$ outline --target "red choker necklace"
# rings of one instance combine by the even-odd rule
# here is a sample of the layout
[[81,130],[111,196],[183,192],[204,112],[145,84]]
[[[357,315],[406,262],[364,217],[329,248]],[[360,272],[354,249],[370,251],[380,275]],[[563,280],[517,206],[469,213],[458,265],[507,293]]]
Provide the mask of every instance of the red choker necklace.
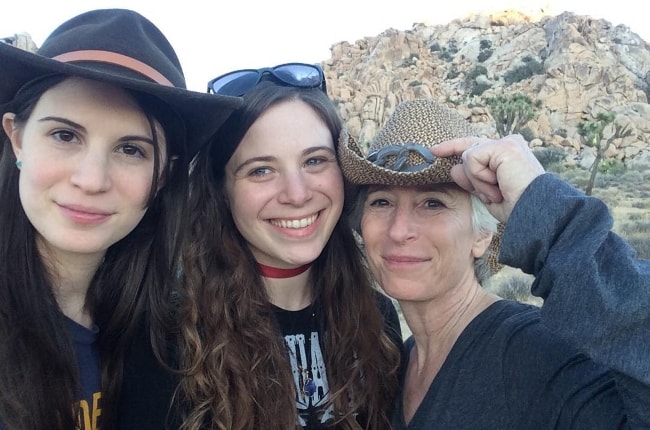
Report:
[[262,276],[268,278],[288,278],[296,276],[303,273],[311,267],[311,263],[309,263],[299,267],[290,269],[283,269],[269,266],[258,263],[259,270]]

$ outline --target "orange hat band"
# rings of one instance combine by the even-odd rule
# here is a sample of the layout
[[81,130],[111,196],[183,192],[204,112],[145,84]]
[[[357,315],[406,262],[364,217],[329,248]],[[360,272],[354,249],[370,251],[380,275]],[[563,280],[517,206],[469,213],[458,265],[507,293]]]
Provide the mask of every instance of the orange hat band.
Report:
[[135,71],[147,77],[158,84],[166,86],[174,86],[167,78],[155,69],[148,65],[140,61],[128,56],[112,52],[99,50],[81,50],[61,54],[51,58],[61,62],[68,63],[86,61],[92,61],[113,64]]

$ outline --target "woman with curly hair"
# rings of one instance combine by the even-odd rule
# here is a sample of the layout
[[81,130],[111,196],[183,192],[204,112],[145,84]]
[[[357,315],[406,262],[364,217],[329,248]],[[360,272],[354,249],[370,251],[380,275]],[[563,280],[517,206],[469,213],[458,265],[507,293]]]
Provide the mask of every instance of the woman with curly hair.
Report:
[[180,315],[183,337],[182,367],[187,370],[181,382],[185,411],[183,429],[388,429],[397,386],[401,341],[399,321],[391,301],[374,288],[360,248],[348,221],[344,182],[336,157],[336,144],[342,123],[326,94],[323,73],[319,66],[294,63],[267,69],[235,71],[211,81],[210,90],[216,94],[242,96],[245,104],[228,119],[210,145],[198,154],[191,176],[191,229],[184,255],[184,281],[188,296]]

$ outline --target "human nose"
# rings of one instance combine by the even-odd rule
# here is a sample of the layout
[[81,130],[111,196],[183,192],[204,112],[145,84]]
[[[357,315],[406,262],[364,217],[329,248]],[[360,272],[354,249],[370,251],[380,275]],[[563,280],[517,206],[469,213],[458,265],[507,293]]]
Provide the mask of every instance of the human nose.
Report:
[[302,172],[297,172],[287,175],[285,178],[282,189],[279,195],[279,201],[286,204],[299,205],[303,204],[311,198],[312,194],[309,183]]
[[388,235],[390,239],[398,243],[404,243],[409,240],[414,238],[416,236],[417,228],[417,224],[414,219],[412,211],[408,208],[398,205],[397,205],[389,221]]
[[72,184],[88,193],[96,193],[105,191],[111,187],[111,181],[109,171],[109,161],[107,157],[98,151],[92,151],[90,150],[83,153],[82,157],[75,161],[75,167],[71,177]]

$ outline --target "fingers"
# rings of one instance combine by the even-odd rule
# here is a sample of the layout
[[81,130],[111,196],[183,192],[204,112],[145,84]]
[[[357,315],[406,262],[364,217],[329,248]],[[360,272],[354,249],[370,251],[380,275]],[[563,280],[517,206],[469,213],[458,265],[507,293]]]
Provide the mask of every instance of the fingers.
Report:
[[512,135],[497,140],[474,137],[456,139],[444,142],[431,148],[431,152],[438,157],[446,157],[454,155],[461,155],[463,163],[453,167],[451,173],[452,179],[461,187],[479,198],[487,205],[489,210],[502,221],[506,219],[523,192],[533,179],[545,171],[529,148],[527,142],[519,135]]
[[476,137],[465,137],[444,142],[434,146],[431,149],[432,154],[438,157],[447,157],[455,155],[460,155],[474,144],[479,144],[490,140],[486,138]]

